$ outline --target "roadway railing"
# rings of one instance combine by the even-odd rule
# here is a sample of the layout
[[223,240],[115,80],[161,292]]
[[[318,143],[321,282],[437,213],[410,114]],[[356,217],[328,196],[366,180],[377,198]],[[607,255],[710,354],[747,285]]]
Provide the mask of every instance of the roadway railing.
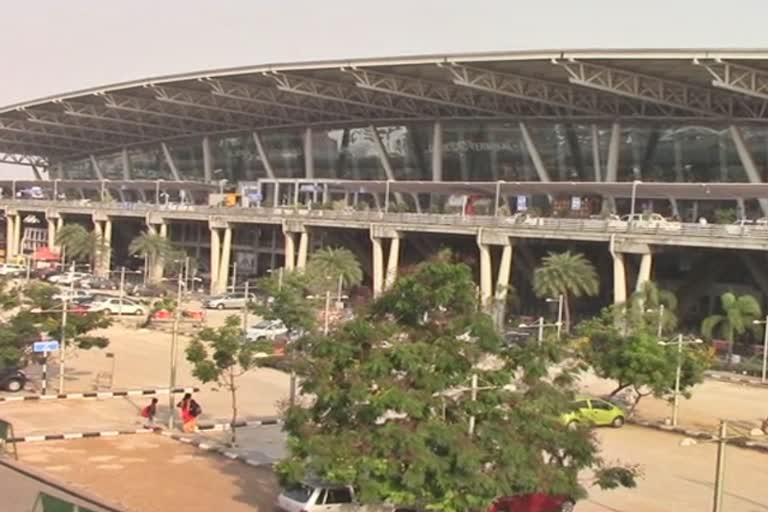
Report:
[[219,217],[225,220],[240,219],[244,222],[253,222],[265,217],[290,221],[317,221],[342,222],[351,224],[378,223],[397,225],[466,228],[488,228],[530,232],[533,236],[537,231],[606,234],[645,235],[666,239],[685,238],[735,240],[768,243],[768,225],[703,224],[695,223],[644,221],[631,222],[615,219],[573,218],[506,216],[386,212],[379,210],[340,210],[287,207],[227,207],[171,204],[109,203],[70,201],[21,200],[0,200],[0,207],[9,207],[21,210],[39,211],[48,209],[76,213],[87,213],[100,210],[113,215],[128,214],[164,214],[187,213],[197,216]]

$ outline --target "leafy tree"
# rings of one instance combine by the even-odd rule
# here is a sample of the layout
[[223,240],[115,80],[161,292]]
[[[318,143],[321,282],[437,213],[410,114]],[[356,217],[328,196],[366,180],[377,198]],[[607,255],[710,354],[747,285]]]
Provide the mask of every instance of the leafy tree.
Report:
[[299,272],[285,272],[282,277],[274,276],[260,280],[258,286],[271,298],[265,303],[257,303],[252,306],[253,312],[268,320],[281,320],[288,329],[294,332],[305,333],[313,331],[316,326],[316,306],[314,302],[306,298],[306,291],[308,284],[308,279],[306,275]]
[[[303,378],[301,392],[312,397],[310,405],[290,407],[285,417],[291,455],[278,465],[278,474],[286,484],[310,476],[355,486],[363,503],[412,504],[423,508],[455,512],[486,509],[497,497],[539,491],[568,494],[577,497],[585,494],[577,476],[583,469],[594,468],[597,482],[605,487],[634,484],[634,468],[607,467],[599,457],[597,443],[585,429],[570,431],[558,419],[573,396],[567,389],[572,377],[566,373],[550,381],[549,370],[561,356],[559,346],[546,343],[525,348],[510,348],[496,333],[491,318],[479,311],[470,267],[442,259],[424,264],[413,273],[403,276],[372,307],[369,312],[326,336],[312,334],[297,341],[297,371]],[[482,388],[474,401],[466,389],[475,374]],[[515,387],[508,386],[520,375]]]
[[[580,348],[580,356],[594,371],[599,377],[614,380],[617,386],[610,394],[614,396],[628,389],[633,390],[634,400],[631,408],[632,412],[643,397],[651,395],[661,398],[668,398],[673,395],[678,357],[677,346],[662,344],[656,335],[654,325],[649,325],[646,329],[639,328],[626,332],[615,322],[616,315],[611,308],[606,308],[601,316],[581,323],[577,329],[578,334],[587,340]],[[703,381],[704,371],[710,366],[711,358],[705,350],[684,344],[681,358],[681,376],[680,389],[683,396],[690,397],[690,388]]]
[[314,252],[310,257],[306,270],[308,278],[308,286],[314,293],[323,294],[336,291],[341,279],[342,286],[347,288],[358,285],[362,282],[363,274],[360,263],[354,253],[348,249],[327,247]]
[[660,289],[653,281],[646,281],[641,288],[630,297],[627,314],[627,322],[632,329],[646,329],[657,333],[660,323],[662,328],[662,333],[673,331],[677,326],[678,320],[676,312],[678,303],[675,295],[671,291]]
[[759,336],[760,326],[752,323],[761,316],[761,307],[758,301],[751,295],[745,295],[737,296],[731,292],[726,292],[721,297],[721,307],[724,314],[714,314],[704,319],[701,325],[701,330],[704,337],[710,340],[714,335],[718,335],[729,342],[729,357],[732,352],[736,337],[750,331]]
[[[165,265],[165,261],[173,259],[175,252],[174,248],[171,242],[165,237],[145,231],[133,239],[129,245],[128,250],[130,255],[138,255],[145,258],[148,269],[156,268],[159,264],[161,268]],[[155,280],[156,276],[150,272],[150,281]]]
[[236,444],[236,427],[238,412],[237,392],[239,388],[237,379],[257,365],[257,359],[253,356],[261,350],[259,344],[246,342],[242,330],[239,316],[233,315],[226,318],[224,325],[218,328],[204,328],[193,338],[186,350],[187,360],[193,364],[193,376],[204,383],[214,382],[230,392],[232,413],[231,426],[231,441],[232,445]]
[[73,261],[88,262],[94,269],[95,262],[100,256],[103,251],[108,250],[105,245],[105,241],[97,235],[95,231],[89,231],[83,226],[79,224],[65,224],[58,232],[56,236],[56,244],[64,250],[66,257]]
[[566,251],[561,253],[550,253],[542,259],[541,264],[535,269],[533,285],[536,295],[540,297],[548,297],[557,298],[559,294],[563,296],[564,310],[564,325],[566,332],[569,330],[571,321],[570,305],[571,297],[594,296],[598,294],[599,288],[599,278],[594,266],[583,254]]

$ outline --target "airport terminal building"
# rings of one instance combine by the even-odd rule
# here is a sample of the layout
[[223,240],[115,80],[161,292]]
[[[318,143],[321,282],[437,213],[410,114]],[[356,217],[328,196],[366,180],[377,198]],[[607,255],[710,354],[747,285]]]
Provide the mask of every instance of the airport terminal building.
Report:
[[[519,290],[530,288],[525,277],[545,252],[572,247],[588,254],[602,271],[603,301],[621,301],[643,280],[658,279],[676,290],[692,315],[711,311],[716,294],[727,288],[768,297],[765,256],[768,240],[757,223],[724,229],[739,218],[761,219],[768,211],[768,51],[708,50],[578,50],[432,56],[279,64],[210,71],[110,85],[0,108],[0,161],[32,166],[37,182],[2,182],[8,257],[25,252],[24,216],[38,212],[51,233],[65,221],[87,222],[104,234],[110,224],[113,268],[125,257],[124,233],[147,228],[165,234],[192,253],[211,274],[211,289],[221,291],[231,277],[233,263],[241,261],[241,275],[302,266],[314,246],[346,245],[361,255],[374,294],[386,288],[403,264],[416,262],[446,244],[471,257],[484,298],[496,297],[510,281]],[[608,224],[608,214],[624,215],[652,211],[683,227],[646,229]],[[258,191],[246,211],[240,202],[227,210],[211,205],[210,194]],[[318,204],[338,202],[360,214],[334,216]],[[516,212],[544,220],[522,227],[508,221]],[[300,217],[295,210],[313,206],[315,212]],[[39,197],[26,197],[34,186]]]

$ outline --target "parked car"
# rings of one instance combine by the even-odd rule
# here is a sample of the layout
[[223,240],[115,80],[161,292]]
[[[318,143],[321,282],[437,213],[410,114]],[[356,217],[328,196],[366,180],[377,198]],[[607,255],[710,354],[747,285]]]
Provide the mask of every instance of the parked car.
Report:
[[146,310],[144,306],[133,301],[131,299],[110,297],[102,300],[93,302],[88,305],[88,312],[104,312],[108,314],[113,314],[134,315],[139,316],[144,314]]
[[9,263],[0,264],[0,276],[4,276],[11,277],[24,275],[26,272],[26,267],[22,265]]
[[579,424],[587,424],[595,426],[610,426],[618,428],[624,425],[626,416],[626,412],[620,407],[606,400],[600,398],[584,396],[586,397],[578,397],[571,405],[570,411],[561,416],[562,423],[569,426],[575,426]]
[[64,290],[53,295],[52,297],[54,300],[58,300],[62,301],[66,299],[66,300],[73,301],[78,300],[89,299],[93,296],[89,291],[85,290],[78,289],[69,291],[71,290]]
[[95,302],[101,302],[110,298],[114,298],[114,296],[101,293],[93,293],[85,292],[89,295],[84,295],[76,296],[71,300],[72,304],[86,307]]
[[681,222],[669,220],[657,213],[637,213],[621,216],[618,221],[614,220],[609,221],[609,225],[630,225],[642,228],[665,230],[672,231],[681,230],[682,226]]
[[277,510],[285,512],[389,512],[397,511],[396,507],[381,505],[360,505],[356,503],[354,490],[351,486],[333,485],[307,482],[283,490],[277,498]]
[[107,278],[101,277],[92,276],[88,276],[80,280],[78,284],[83,288],[89,289],[104,290],[119,290],[119,285],[113,281]]
[[8,368],[0,368],[0,389],[15,392],[22,391],[27,381],[27,377],[25,373],[17,368],[10,367]]
[[281,320],[265,320],[247,328],[245,336],[247,341],[253,342],[263,340],[271,340],[283,335],[287,335],[289,331]]
[[532,493],[528,494],[507,497],[499,499],[491,507],[488,512],[573,512],[575,504],[574,500],[566,496],[556,495],[551,495],[544,493]]
[[49,282],[55,284],[66,285],[75,284],[84,278],[88,278],[92,277],[90,274],[82,272],[67,272],[63,273],[55,274],[47,278]]
[[57,268],[42,268],[32,271],[32,277],[36,279],[44,280],[48,280],[52,276],[60,273],[60,270]]
[[210,297],[203,302],[203,307],[210,309],[241,309],[245,307],[248,302],[252,302],[256,298],[254,294],[249,293],[247,298],[244,292],[236,292],[232,293],[227,293],[222,295]]

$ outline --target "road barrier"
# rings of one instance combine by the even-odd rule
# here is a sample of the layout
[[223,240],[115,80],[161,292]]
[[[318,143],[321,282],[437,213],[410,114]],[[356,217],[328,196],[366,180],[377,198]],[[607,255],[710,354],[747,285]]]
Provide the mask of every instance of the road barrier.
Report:
[[170,392],[168,388],[118,391],[70,393],[53,395],[32,395],[18,396],[0,397],[0,403],[4,402],[27,401],[59,400],[74,399],[93,399],[116,398],[122,398],[130,396],[148,396],[169,394],[169,392],[174,394],[199,392],[201,390],[196,387],[180,387],[171,389]]

